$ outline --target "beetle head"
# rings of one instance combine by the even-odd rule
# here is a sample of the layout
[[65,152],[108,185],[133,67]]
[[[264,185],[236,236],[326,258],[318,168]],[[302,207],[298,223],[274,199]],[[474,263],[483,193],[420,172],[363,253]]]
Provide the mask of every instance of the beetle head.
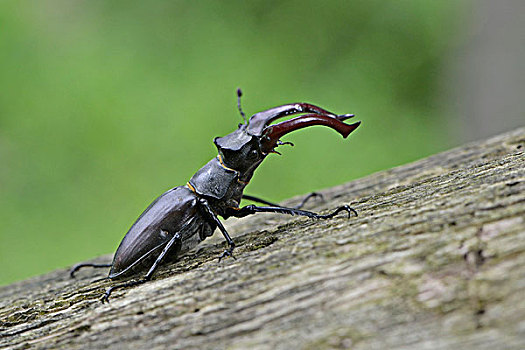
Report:
[[[313,125],[322,125],[332,128],[345,138],[360,125],[360,122],[346,125],[343,121],[353,117],[353,114],[337,115],[332,113],[317,106],[305,103],[298,103],[279,106],[255,114],[247,121],[240,105],[240,98],[242,94],[240,90],[237,90],[239,110],[245,122],[239,125],[237,130],[223,137],[215,138],[214,142],[217,147],[223,165],[240,172],[240,179],[247,182],[257,167],[269,153],[279,153],[274,150],[280,143],[280,138],[293,131]],[[272,125],[270,124],[278,118],[301,113],[309,113]]]
[[261,149],[260,138],[247,133],[245,124],[240,124],[237,130],[223,137],[218,137],[213,140],[217,148],[223,164],[227,167],[241,172],[241,181],[248,181],[256,167],[263,161],[266,155]]

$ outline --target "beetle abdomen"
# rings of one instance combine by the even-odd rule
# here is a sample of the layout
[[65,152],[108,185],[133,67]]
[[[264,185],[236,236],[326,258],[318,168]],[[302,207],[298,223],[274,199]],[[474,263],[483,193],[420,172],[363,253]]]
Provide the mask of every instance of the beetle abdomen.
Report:
[[[169,240],[178,232],[182,235],[183,241],[196,233],[205,222],[197,208],[197,198],[196,194],[183,185],[172,189],[159,196],[141,215],[131,227],[121,242],[115,254],[109,276],[111,278],[119,277],[132,270],[140,270],[152,266],[147,264],[151,259],[155,260]],[[179,245],[172,247],[172,251],[168,258],[173,257],[183,248]],[[184,247],[186,251],[190,247]]]

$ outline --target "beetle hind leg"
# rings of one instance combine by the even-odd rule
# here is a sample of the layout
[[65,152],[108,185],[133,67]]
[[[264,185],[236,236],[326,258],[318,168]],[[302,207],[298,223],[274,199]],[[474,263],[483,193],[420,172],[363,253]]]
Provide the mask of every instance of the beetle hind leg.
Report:
[[108,288],[106,290],[102,297],[100,299],[103,304],[105,303],[109,303],[109,298],[112,292],[116,289],[120,289],[130,287],[147,282],[149,280],[143,279],[141,280],[136,280],[125,283],[115,285]]
[[[278,204],[259,198],[255,196],[247,195],[243,194],[242,199],[248,200],[259,203],[274,207],[280,207]],[[324,197],[321,193],[313,192],[304,197],[300,204],[297,205],[292,208],[297,209],[301,209],[310,199],[319,197],[320,199],[324,201]]]
[[69,273],[71,278],[75,278],[75,273],[79,270],[85,267],[100,268],[107,268],[112,266],[112,264],[104,264],[86,263],[80,263],[75,265],[70,269]]
[[145,283],[150,280],[153,274],[156,270],[168,252],[175,243],[176,249],[180,250],[182,243],[182,238],[181,233],[177,232],[166,245],[153,264],[150,268],[148,272],[143,279],[130,281],[112,286],[107,289],[101,298],[101,303],[109,302],[109,298],[112,292],[116,289],[120,289],[134,286]]

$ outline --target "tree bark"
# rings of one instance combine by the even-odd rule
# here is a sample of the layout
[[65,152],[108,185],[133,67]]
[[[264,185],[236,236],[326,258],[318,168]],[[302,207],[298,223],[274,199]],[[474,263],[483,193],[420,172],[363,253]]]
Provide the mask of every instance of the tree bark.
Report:
[[[113,281],[92,282],[93,278],[105,276],[101,270],[82,270],[76,279],[70,279],[67,268],[0,288],[0,347],[70,349],[298,349],[352,348],[357,349],[524,349],[525,342],[525,127],[481,142],[474,143],[409,164],[385,171],[323,191],[324,199],[311,201],[309,209],[325,213],[343,204],[350,204],[360,216],[349,218],[343,214],[327,221],[268,214],[260,214],[228,224],[236,242],[235,259],[216,260],[226,245],[219,239],[213,239],[157,272],[153,280],[140,286],[115,291],[109,304],[102,304],[99,297]],[[111,255],[94,259],[99,262],[111,262]],[[291,206],[301,199],[296,197],[286,203]]]

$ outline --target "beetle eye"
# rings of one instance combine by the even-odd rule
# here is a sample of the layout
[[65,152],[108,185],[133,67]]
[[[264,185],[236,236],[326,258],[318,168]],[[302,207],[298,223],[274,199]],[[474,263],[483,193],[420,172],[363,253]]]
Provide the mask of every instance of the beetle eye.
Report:
[[258,152],[255,150],[253,150],[249,152],[248,157],[251,160],[257,159],[258,157]]

